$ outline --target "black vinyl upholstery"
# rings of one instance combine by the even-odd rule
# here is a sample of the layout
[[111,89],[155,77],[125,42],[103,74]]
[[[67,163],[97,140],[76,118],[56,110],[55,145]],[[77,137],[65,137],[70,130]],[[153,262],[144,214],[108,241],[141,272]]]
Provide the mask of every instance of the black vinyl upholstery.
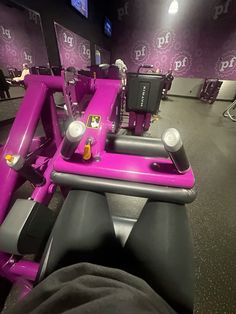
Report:
[[138,220],[134,226],[125,245],[126,259],[126,270],[146,280],[152,287],[156,291],[176,310],[180,313],[192,313],[193,309],[193,259],[191,238],[186,209],[185,205],[179,205],[171,203],[149,201],[146,204]]
[[[74,263],[87,262],[122,269],[143,279],[175,309],[179,313],[193,313],[193,269],[191,236],[189,230],[186,207],[172,203],[148,201],[133,228],[123,248],[117,241],[112,220],[105,195],[86,191],[71,191],[68,195],[52,231],[41,264],[38,282],[57,269]],[[122,221],[119,220],[119,237],[122,232]]]
[[151,74],[127,73],[127,98],[126,109],[129,113],[130,111],[134,112],[138,112],[142,113],[142,112],[155,114],[159,109],[164,83],[164,76],[155,74]]
[[113,225],[105,195],[93,192],[83,191],[70,191],[64,203],[53,229],[49,239],[42,259],[41,268],[38,277],[39,281],[57,269],[79,262],[89,262],[106,266],[111,266],[117,261],[116,254],[119,254],[118,242],[116,239]]

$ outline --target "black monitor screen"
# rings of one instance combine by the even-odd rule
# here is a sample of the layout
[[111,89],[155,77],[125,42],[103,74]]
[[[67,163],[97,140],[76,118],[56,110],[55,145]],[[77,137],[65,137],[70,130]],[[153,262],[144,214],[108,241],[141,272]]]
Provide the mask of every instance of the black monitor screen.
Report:
[[105,19],[104,26],[104,33],[109,37],[113,36],[112,35],[112,24],[110,20],[106,17]]
[[71,0],[71,5],[78,11],[87,18],[88,18],[88,0]]

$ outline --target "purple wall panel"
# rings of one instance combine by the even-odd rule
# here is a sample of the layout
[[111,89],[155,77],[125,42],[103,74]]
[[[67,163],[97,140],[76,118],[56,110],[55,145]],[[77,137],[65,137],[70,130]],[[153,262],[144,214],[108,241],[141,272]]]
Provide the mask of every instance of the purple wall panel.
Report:
[[32,11],[24,9],[20,10],[16,8],[8,7],[0,3],[0,66],[7,74],[7,69],[13,67],[21,69],[23,63],[27,63],[31,66],[46,66],[48,62],[47,52],[42,33],[40,19],[39,15]]
[[55,23],[55,27],[58,45],[59,52],[62,66],[66,68],[70,66],[74,66],[78,69],[82,69],[86,70],[87,66],[91,66],[91,59],[90,42],[82,37],[69,30],[57,23]]
[[117,20],[114,26],[114,45],[112,55],[113,61],[117,58],[123,59],[127,65],[130,71],[136,71],[139,65],[143,63],[152,64],[157,68],[164,72],[170,69],[174,71],[174,76],[187,77],[217,77],[223,79],[236,79],[236,1],[232,0],[221,1],[221,0],[208,1],[204,0],[195,1],[191,0],[179,0],[179,12],[175,15],[168,14],[168,8],[170,1],[163,1],[151,0],[147,1],[139,0],[133,0],[131,1],[122,1],[117,9]]

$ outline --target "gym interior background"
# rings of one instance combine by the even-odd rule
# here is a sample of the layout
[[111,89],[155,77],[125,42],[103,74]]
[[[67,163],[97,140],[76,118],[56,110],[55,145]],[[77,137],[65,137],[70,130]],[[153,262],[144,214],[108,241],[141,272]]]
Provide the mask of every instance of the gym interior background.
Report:
[[[236,174],[235,155],[236,151],[234,143],[236,132],[233,113],[228,117],[223,116],[224,111],[236,98],[236,2],[232,0],[177,0],[147,0],[88,1],[88,13],[80,14],[67,0],[55,1],[34,1],[26,0],[10,1],[0,0],[0,68],[7,80],[21,73],[23,63],[27,63],[34,71],[42,72],[54,69],[72,67],[84,71],[94,64],[113,64],[116,59],[122,59],[130,72],[136,72],[141,64],[154,65],[149,71],[164,74],[170,70],[174,78],[165,100],[161,101],[160,112],[154,118],[149,132],[152,137],[160,137],[163,130],[169,127],[176,127],[184,138],[185,147],[196,177],[198,189],[197,199],[187,207],[194,245],[195,273],[195,313],[236,313],[236,247],[235,178]],[[10,98],[0,99],[0,143],[4,144],[25,92],[25,85],[13,83],[9,87]],[[113,214],[133,218],[137,218],[146,200],[141,198],[113,196],[109,204]],[[3,304],[9,291],[7,283],[0,279],[0,300]],[[59,192],[52,206],[61,206],[61,197]],[[30,187],[26,186],[19,191],[19,195],[28,195]],[[14,293],[7,300],[8,307],[14,297]],[[58,102],[63,102],[62,96],[58,94]]]

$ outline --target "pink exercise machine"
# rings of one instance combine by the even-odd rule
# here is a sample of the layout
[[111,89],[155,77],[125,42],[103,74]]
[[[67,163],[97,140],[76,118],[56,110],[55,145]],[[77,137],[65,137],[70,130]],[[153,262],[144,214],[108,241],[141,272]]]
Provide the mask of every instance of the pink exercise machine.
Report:
[[[22,296],[26,295],[34,285],[56,269],[74,262],[92,260],[90,253],[97,252],[97,247],[108,233],[117,238],[122,237],[122,247],[132,247],[132,243],[139,243],[136,251],[146,249],[151,242],[152,236],[147,236],[149,231],[155,230],[159,233],[154,237],[156,246],[163,249],[152,256],[161,259],[152,263],[148,259],[146,265],[166,266],[166,278],[160,278],[164,272],[157,268],[158,282],[166,282],[163,294],[170,303],[177,304],[176,309],[183,308],[192,309],[191,241],[186,226],[187,217],[184,204],[192,202],[196,196],[194,175],[185,152],[182,140],[178,131],[172,128],[164,131],[161,139],[125,135],[121,132],[121,122],[122,88],[120,79],[105,79],[91,78],[66,71],[61,76],[29,75],[25,78],[26,92],[5,144],[0,150],[0,275],[13,282],[18,282],[22,290]],[[153,112],[160,96],[156,94],[156,88],[163,82],[155,75],[139,75],[135,73],[128,77],[127,109],[135,113],[135,122],[143,126],[145,115]],[[105,193],[113,193],[147,198],[148,201],[139,220],[110,216]],[[66,200],[58,217],[47,207],[58,186]],[[13,203],[14,193],[26,180],[32,183],[33,191],[28,199],[16,199]],[[53,96],[54,92],[63,92],[67,111],[62,116],[58,115]],[[163,239],[169,231],[169,254],[165,249],[167,242]],[[27,254],[37,254],[37,261],[24,258]],[[140,233],[145,223],[145,233],[138,241],[135,236]],[[65,119],[66,129],[61,128],[60,118]],[[36,132],[38,124],[44,130],[43,135]],[[149,282],[154,275],[141,276]],[[176,294],[180,284],[186,287]],[[89,255],[83,252],[89,247]],[[176,262],[184,256],[184,262]],[[152,228],[158,215],[159,219]],[[81,242],[84,250],[81,254]],[[149,219],[155,213],[155,218]],[[149,244],[142,242],[146,239]]]

